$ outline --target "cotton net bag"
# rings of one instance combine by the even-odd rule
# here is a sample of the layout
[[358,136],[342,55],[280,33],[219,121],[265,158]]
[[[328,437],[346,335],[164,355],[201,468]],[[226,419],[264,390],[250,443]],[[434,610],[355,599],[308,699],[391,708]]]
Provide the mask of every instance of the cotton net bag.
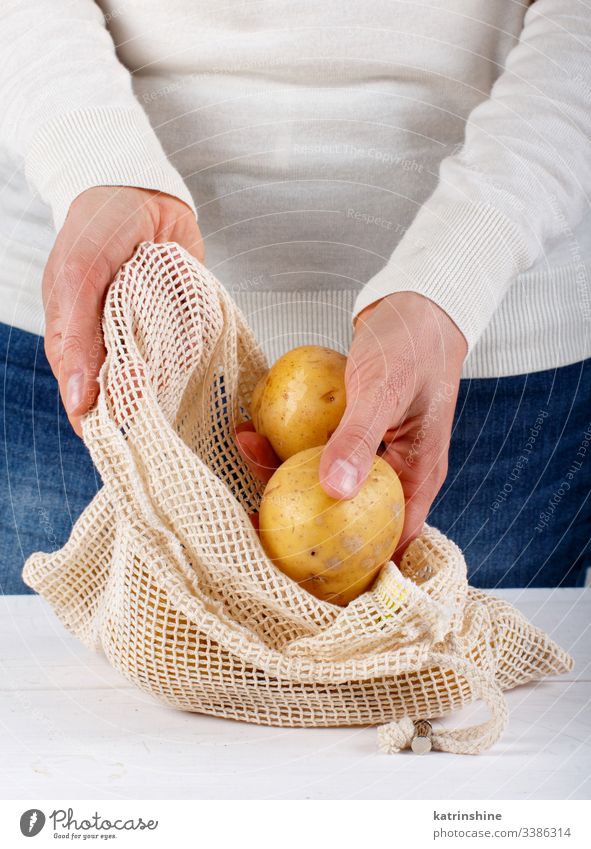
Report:
[[258,509],[263,489],[240,458],[233,436],[234,425],[245,418],[254,386],[268,365],[239,308],[212,275],[177,244],[143,244],[121,269],[109,291],[103,318],[107,357],[100,376],[98,405],[84,420],[84,438],[104,485],[77,521],[65,546],[52,554],[34,553],[25,564],[25,582],[47,599],[64,625],[89,647],[103,651],[111,664],[134,684],[175,708],[237,720],[280,726],[338,726],[379,725],[380,748],[391,753],[410,746],[417,720],[439,718],[476,700],[484,700],[491,718],[470,727],[433,730],[432,747],[458,753],[480,753],[499,739],[508,715],[502,690],[572,668],[572,659],[512,606],[467,585],[465,560],[456,545],[436,530],[426,526],[423,535],[410,546],[399,567],[388,563],[371,589],[344,608],[317,599],[277,569],[264,553],[248,514]]

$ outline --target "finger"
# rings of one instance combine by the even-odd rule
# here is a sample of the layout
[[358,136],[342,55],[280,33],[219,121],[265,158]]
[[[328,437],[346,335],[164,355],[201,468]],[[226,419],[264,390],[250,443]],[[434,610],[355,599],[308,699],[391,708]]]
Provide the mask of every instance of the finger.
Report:
[[69,261],[61,267],[52,266],[48,272],[52,279],[47,285],[51,287],[46,313],[45,349],[52,369],[58,381],[65,409],[78,433],[75,421],[93,405],[98,393],[97,377],[105,356],[101,325],[101,318],[105,292],[110,281],[110,270],[108,264],[100,260],[89,261],[77,259]]
[[72,428],[78,437],[82,439],[83,435],[82,430],[82,416],[75,417],[73,416],[68,416],[68,419]]
[[350,498],[357,494],[368,474],[385,432],[396,413],[400,401],[386,388],[384,377],[366,372],[356,367],[354,346],[352,347],[347,366],[346,382],[347,406],[342,419],[323,452],[320,465],[320,482],[325,491],[333,498]]
[[[164,194],[161,198],[163,202],[158,207],[158,219],[155,223],[155,231],[154,242],[161,242],[175,241],[202,263],[204,259],[204,247],[202,235],[193,211],[185,204],[176,198],[172,199],[174,204],[174,214],[170,216],[170,205],[171,197]],[[179,215],[179,209],[183,210]]]
[[174,239],[200,262],[203,263],[205,258],[204,245],[202,235],[191,211],[192,221],[185,225],[181,234]]
[[388,445],[382,456],[399,475],[405,498],[405,515],[403,528],[395,554],[396,560],[400,557],[412,540],[421,535],[429,511],[446,477],[449,441],[442,432],[414,454],[409,450],[414,441],[412,432],[409,436]]
[[235,436],[237,445],[242,456],[252,472],[256,477],[266,484],[281,463],[267,439],[254,431],[246,430],[237,431]]
[[235,434],[240,433],[245,431],[254,432],[255,428],[253,421],[243,421],[245,422],[238,423],[235,428]]
[[378,307],[358,320],[346,368],[346,388],[347,404],[343,418],[324,451],[320,462],[320,481],[326,492],[334,498],[349,498],[355,496],[366,479],[386,430],[400,425],[407,418],[406,414],[417,392],[418,371],[415,334],[409,330],[404,322],[400,325],[398,312],[389,306],[385,308]]
[[43,277],[43,293],[46,316],[45,346],[48,359],[59,384],[63,403],[76,431],[80,429],[75,423],[95,402],[98,392],[97,376],[105,356],[101,327],[101,318],[107,289],[120,266],[129,259],[143,232],[144,219],[132,213],[114,228],[108,202],[97,209],[91,203],[85,216],[87,200],[83,194],[78,205],[71,210],[51,252]]
[[425,485],[414,492],[405,493],[405,517],[402,532],[395,551],[395,559],[399,559],[411,542],[422,534],[425,522],[431,506],[439,488],[436,484],[431,486],[425,481]]

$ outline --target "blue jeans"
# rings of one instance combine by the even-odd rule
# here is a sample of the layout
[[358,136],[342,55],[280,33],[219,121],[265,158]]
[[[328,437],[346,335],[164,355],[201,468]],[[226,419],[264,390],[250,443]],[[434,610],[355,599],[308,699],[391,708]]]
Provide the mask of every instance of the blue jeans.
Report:
[[448,476],[429,514],[428,522],[440,529],[461,547],[467,560],[470,582],[477,587],[527,587],[582,586],[591,560],[591,359],[563,368],[504,378],[461,380],[450,448]]
[[[428,519],[458,543],[466,555],[471,583],[484,587],[582,585],[591,557],[591,402],[591,360],[559,369],[508,378],[462,381],[450,452],[449,475]],[[61,547],[69,536],[73,523],[101,485],[85,446],[72,432],[60,402],[57,386],[46,359],[41,338],[0,324],[0,362],[3,373],[2,425],[3,443],[0,489],[0,594],[31,592],[21,581],[22,564],[31,552]]]

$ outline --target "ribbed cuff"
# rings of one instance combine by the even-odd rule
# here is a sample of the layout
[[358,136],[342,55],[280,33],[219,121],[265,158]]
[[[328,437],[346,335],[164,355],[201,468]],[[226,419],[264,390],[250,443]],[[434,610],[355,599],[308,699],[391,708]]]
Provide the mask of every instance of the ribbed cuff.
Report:
[[74,111],[61,116],[45,125],[36,135],[26,156],[25,169],[26,177],[52,209],[55,227],[60,230],[72,201],[82,192],[89,188],[99,186],[131,186],[159,191],[176,197],[182,201],[196,214],[195,206],[191,195],[181,176],[170,163],[146,115],[138,104],[137,109],[100,107]]
[[411,291],[421,294],[438,304],[453,320],[466,338],[469,351],[473,348],[503,297],[512,278],[527,267],[527,251],[525,242],[516,225],[492,206],[468,203],[440,204],[428,201],[421,209],[385,267],[365,285],[355,302],[354,316],[375,301],[395,292]]

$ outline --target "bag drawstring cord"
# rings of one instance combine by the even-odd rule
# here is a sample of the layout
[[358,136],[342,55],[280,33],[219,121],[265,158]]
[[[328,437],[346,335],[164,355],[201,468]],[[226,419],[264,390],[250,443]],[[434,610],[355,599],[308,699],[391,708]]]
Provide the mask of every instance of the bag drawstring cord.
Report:
[[381,751],[387,754],[397,753],[405,749],[411,748],[416,752],[422,753],[431,749],[459,754],[479,754],[497,741],[504,730],[508,717],[506,700],[497,682],[464,658],[448,655],[433,653],[428,662],[443,669],[448,669],[465,678],[470,686],[474,700],[480,699],[488,705],[492,717],[481,724],[458,729],[437,731],[431,728],[431,723],[423,719],[413,719],[407,715],[378,727],[378,744]]

